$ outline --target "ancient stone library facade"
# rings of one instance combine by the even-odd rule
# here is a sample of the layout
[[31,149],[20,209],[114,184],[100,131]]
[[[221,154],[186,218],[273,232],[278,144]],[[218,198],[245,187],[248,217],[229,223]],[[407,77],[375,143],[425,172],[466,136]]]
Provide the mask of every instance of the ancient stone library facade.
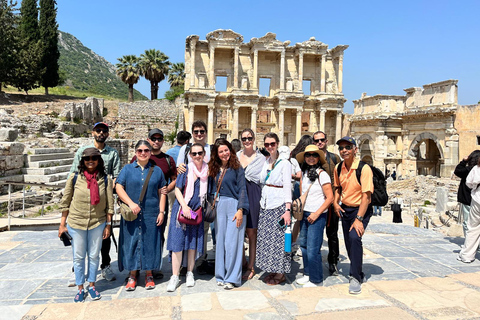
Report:
[[248,43],[244,43],[243,36],[231,30],[217,30],[207,34],[206,40],[200,40],[198,35],[187,36],[185,55],[185,105],[184,109],[185,127],[189,131],[194,120],[204,120],[208,125],[208,142],[212,144],[217,137],[224,137],[230,140],[239,137],[239,133],[245,128],[252,128],[257,134],[257,143],[261,143],[264,134],[268,132],[278,133],[282,145],[293,145],[300,139],[301,135],[323,130],[334,140],[341,137],[343,108],[345,100],[342,90],[343,74],[343,52],[349,46],[341,45],[329,49],[328,45],[311,38],[307,41],[290,46],[290,41],[280,42],[272,32],[260,38],[252,38]]

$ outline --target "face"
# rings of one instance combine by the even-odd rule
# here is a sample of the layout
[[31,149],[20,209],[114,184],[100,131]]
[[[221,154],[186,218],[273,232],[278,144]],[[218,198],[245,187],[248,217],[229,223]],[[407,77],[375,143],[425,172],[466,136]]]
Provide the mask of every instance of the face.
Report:
[[274,138],[266,138],[264,141],[264,145],[266,149],[270,154],[271,155],[276,154],[278,148],[278,144]]
[[304,160],[307,164],[311,166],[315,165],[319,162],[320,158],[319,159],[319,154],[315,152],[305,152],[304,156]]
[[159,134],[156,134],[147,140],[151,145],[153,150],[156,151],[160,150],[162,147],[164,142],[164,138],[163,136]]
[[193,146],[190,151],[190,155],[195,163],[200,164],[203,162],[204,158],[204,153],[203,148],[202,148],[199,146]]
[[136,150],[136,155],[138,160],[142,161],[146,161],[150,159],[151,154],[151,150],[145,145],[140,145]]
[[340,155],[344,160],[353,159],[354,159],[356,152],[357,149],[356,148],[353,144],[343,141],[339,143],[339,151]]
[[220,145],[218,148],[218,155],[222,162],[223,163],[225,163],[229,161],[230,157],[230,151],[228,147],[229,146],[224,145]]
[[314,141],[314,144],[321,150],[325,151],[327,146],[328,141],[323,133],[318,133],[313,136]]
[[103,143],[105,142],[109,135],[109,131],[108,128],[99,125],[92,131],[92,135],[94,138],[96,142]]
[[253,147],[255,140],[253,137],[250,132],[244,132],[241,137],[242,145],[243,143],[244,148],[248,149],[253,148]]
[[207,133],[206,129],[202,126],[198,127],[194,127],[192,134],[193,138],[196,143],[201,143],[206,139]]
[[92,156],[88,157],[83,157],[82,159],[88,171],[93,171],[97,168],[99,161],[99,156]]

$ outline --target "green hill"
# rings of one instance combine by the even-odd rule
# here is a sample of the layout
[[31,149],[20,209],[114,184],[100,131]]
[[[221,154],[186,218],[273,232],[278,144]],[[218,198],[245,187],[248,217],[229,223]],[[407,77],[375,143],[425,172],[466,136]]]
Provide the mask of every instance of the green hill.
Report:
[[[126,100],[128,97],[128,86],[119,79],[115,73],[115,66],[85,46],[76,38],[72,35],[64,32],[59,31],[59,38],[58,45],[60,53],[59,64],[60,69],[66,73],[66,80],[64,86],[75,89],[77,91],[84,91],[93,94],[112,97],[117,99]],[[135,100],[149,100],[136,90],[134,92]]]

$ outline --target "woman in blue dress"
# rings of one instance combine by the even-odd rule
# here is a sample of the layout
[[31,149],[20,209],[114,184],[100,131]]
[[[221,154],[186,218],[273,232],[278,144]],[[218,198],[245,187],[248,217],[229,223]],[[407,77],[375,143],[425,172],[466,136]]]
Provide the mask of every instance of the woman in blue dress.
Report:
[[172,208],[172,217],[169,227],[169,233],[167,241],[167,250],[172,251],[172,275],[167,287],[167,292],[174,292],[179,283],[179,276],[183,252],[187,250],[187,266],[186,283],[187,287],[193,287],[195,283],[193,272],[195,261],[203,252],[204,230],[204,222],[197,225],[186,225],[178,221],[178,215],[182,210],[182,215],[187,218],[191,217],[190,212],[199,209],[207,192],[208,184],[208,164],[204,162],[205,150],[203,146],[199,143],[195,143],[191,147],[189,154],[193,161],[188,164],[186,172],[181,174],[177,177],[175,191],[176,199]]
[[[126,203],[137,217],[134,221],[127,221],[121,218],[119,244],[119,271],[128,270],[130,273],[126,287],[126,292],[135,290],[137,283],[137,272],[141,270],[146,271],[145,284],[146,289],[154,289],[155,285],[152,274],[152,270],[160,270],[162,253],[161,238],[161,225],[165,217],[166,195],[161,194],[161,189],[166,183],[162,170],[150,159],[152,147],[146,140],[139,140],[134,148],[138,161],[124,166],[116,181],[116,189],[118,196],[122,202]],[[140,194],[149,171],[153,165],[153,172],[149,180],[143,201],[139,203]]]

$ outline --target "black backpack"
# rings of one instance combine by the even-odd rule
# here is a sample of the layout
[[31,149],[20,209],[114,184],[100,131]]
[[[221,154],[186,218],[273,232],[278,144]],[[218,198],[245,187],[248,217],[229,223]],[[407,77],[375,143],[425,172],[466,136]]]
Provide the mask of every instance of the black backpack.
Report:
[[[381,170],[362,161],[360,161],[357,169],[356,170],[356,177],[359,184],[361,185],[361,172],[364,165],[369,165],[373,173],[373,180],[374,190],[371,197],[371,201],[370,205],[375,206],[385,206],[388,202],[388,196],[385,177]],[[342,160],[337,167],[337,171],[338,177],[340,177],[341,169],[343,162]]]

